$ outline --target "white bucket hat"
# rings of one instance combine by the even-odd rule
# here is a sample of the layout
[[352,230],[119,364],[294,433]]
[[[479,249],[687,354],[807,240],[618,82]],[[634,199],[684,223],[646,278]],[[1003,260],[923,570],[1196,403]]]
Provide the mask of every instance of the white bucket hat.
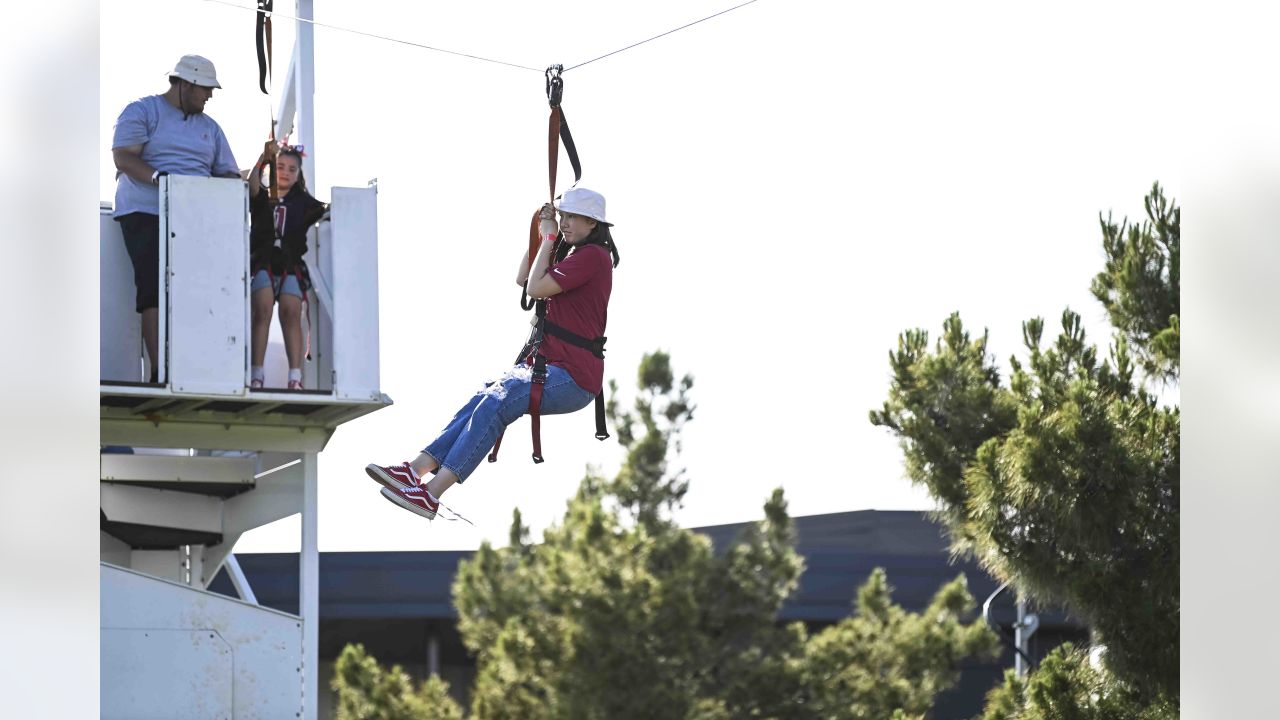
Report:
[[202,87],[222,88],[217,80],[214,65],[206,58],[196,55],[185,55],[178,62],[173,71],[168,74],[169,78],[176,77]]
[[606,220],[605,209],[605,198],[597,192],[584,188],[571,188],[565,192],[555,205],[557,209],[563,212],[589,217],[606,226],[613,226]]

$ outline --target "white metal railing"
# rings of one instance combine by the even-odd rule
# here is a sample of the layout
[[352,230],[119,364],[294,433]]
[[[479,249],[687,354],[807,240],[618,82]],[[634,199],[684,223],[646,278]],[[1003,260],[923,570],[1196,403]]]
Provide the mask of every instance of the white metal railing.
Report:
[[[243,396],[248,394],[250,342],[249,212],[245,182],[233,179],[169,176],[161,179],[160,230],[159,382],[172,393],[208,396]],[[308,388],[326,390],[343,399],[378,399],[379,390],[376,187],[332,189],[331,211],[309,233],[309,250],[305,260],[313,285],[309,300],[319,306],[309,320],[311,361],[304,364],[304,383]],[[104,202],[101,224],[100,368],[102,381],[141,382],[147,375],[132,270],[117,223]],[[282,348],[268,349],[268,367],[277,353],[283,358]]]

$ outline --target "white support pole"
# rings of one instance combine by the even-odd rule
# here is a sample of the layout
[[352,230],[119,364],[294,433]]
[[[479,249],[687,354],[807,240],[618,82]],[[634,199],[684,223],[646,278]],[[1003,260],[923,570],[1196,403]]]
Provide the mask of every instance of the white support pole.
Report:
[[1039,623],[1038,615],[1034,613],[1028,613],[1025,601],[1019,598],[1017,609],[1017,622],[1015,626],[1015,643],[1020,651],[1016,656],[1016,672],[1019,677],[1023,677],[1033,669],[1028,658],[1030,658],[1030,639],[1038,629]]
[[167,175],[159,178],[159,199],[160,205],[158,249],[159,256],[158,269],[158,288],[159,294],[157,312],[158,333],[157,340],[157,358],[149,358],[151,374],[156,375],[158,382],[165,385],[169,384],[168,371],[168,314],[169,304],[168,261],[169,239],[171,235],[169,225],[169,179]]
[[203,577],[204,571],[203,562],[205,545],[186,545],[187,560],[188,564],[188,573],[187,584],[194,588],[204,589]]
[[224,566],[232,583],[234,588],[241,600],[253,604],[258,604],[256,597],[234,554],[229,554],[224,562]]
[[297,59],[296,51],[291,57],[283,85],[281,89],[280,105],[276,117],[276,125],[274,134],[277,141],[287,135],[291,135],[294,128],[294,119],[296,99],[296,75],[295,71]]
[[1028,652],[1029,646],[1029,635],[1024,632],[1026,628],[1026,603],[1020,596],[1017,603],[1017,621],[1015,625],[1015,645],[1020,652],[1015,653],[1015,667],[1016,673],[1019,678],[1025,677],[1030,668],[1024,658],[1024,654]]
[[296,93],[297,143],[305,146],[306,155],[303,159],[303,172],[309,187],[315,195],[321,186],[315,169],[314,104],[315,77],[314,68],[314,24],[300,20],[314,20],[313,0],[297,0],[296,18],[298,16],[294,64],[293,83]]
[[299,577],[300,614],[303,620],[303,720],[316,720],[318,716],[318,640],[319,618],[318,509],[318,453],[308,452],[302,455],[304,485],[302,507],[302,524]]
[[429,676],[439,677],[440,673],[439,652],[440,649],[438,635],[434,627],[428,629],[427,648],[427,671]]

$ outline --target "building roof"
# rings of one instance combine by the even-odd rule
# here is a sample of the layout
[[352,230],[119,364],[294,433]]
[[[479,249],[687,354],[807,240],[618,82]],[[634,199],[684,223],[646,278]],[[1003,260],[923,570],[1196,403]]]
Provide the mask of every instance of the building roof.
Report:
[[[922,611],[941,586],[965,573],[970,592],[979,608],[999,584],[971,561],[952,560],[940,527],[921,511],[857,511],[794,518],[798,549],[806,564],[798,586],[780,610],[779,621],[804,621],[812,631],[851,616],[856,591],[876,566],[885,569],[896,603],[909,611]],[[456,630],[457,615],[450,598],[459,562],[472,556],[471,551],[324,552],[320,554],[319,600],[322,657],[334,658],[348,642],[362,642],[384,662],[415,663],[428,654],[425,645],[428,635],[441,641],[441,657],[468,657]],[[998,660],[972,658],[960,663],[961,683],[936,697],[933,716],[945,720],[973,717],[983,709],[985,695],[1014,660],[1007,646]],[[295,614],[298,610],[298,557],[296,553],[236,555],[261,604]],[[1040,630],[1032,637],[1030,652],[1039,658],[1063,640],[1078,641],[1086,630],[1060,612],[1039,610]],[[750,523],[737,523],[692,529],[709,536],[718,550],[725,550]],[[1015,599],[1006,592],[992,606],[992,618],[1008,631],[1016,617]],[[221,571],[210,589],[235,595],[225,571]]]
[[[940,527],[923,512],[865,510],[793,518],[797,532],[797,548],[807,563],[798,587],[781,609],[779,620],[826,624],[850,616],[857,589],[876,567],[885,568],[895,601],[909,611],[921,611],[940,587],[963,573],[979,607],[999,584],[971,561],[951,559]],[[320,616],[326,619],[418,618],[452,620],[457,616],[451,601],[451,587],[459,562],[472,556],[472,551],[390,551],[382,552],[320,552]],[[298,562],[297,553],[237,554],[236,556],[258,600],[263,605],[294,613],[298,612]],[[750,523],[738,523],[692,529],[709,536],[718,549],[726,548]],[[1013,599],[1006,594],[993,605],[993,618],[1005,624],[1013,621]],[[220,572],[210,589],[230,595],[235,594],[224,570]],[[1061,612],[1040,612],[1042,625],[1070,623]]]

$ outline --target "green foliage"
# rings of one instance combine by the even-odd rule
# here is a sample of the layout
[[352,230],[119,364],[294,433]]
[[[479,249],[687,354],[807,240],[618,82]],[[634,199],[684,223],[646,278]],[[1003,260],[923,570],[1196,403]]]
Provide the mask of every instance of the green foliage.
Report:
[[668,353],[657,351],[642,357],[638,372],[638,394],[633,411],[619,411],[617,385],[611,380],[607,413],[615,428],[619,442],[628,453],[617,478],[605,489],[642,524],[654,527],[662,513],[680,504],[687,490],[688,482],[680,471],[667,475],[669,451],[681,452],[680,435],[685,423],[692,419],[695,408],[689,396],[694,378],[687,374],[676,384]]
[[[764,503],[764,520],[750,525],[728,549],[716,553],[708,537],[681,528],[670,519],[688,487],[681,472],[669,470],[684,424],[692,417],[691,376],[677,382],[666,353],[654,353],[642,361],[634,409],[620,413],[615,400],[608,409],[627,455],[623,467],[612,481],[589,473],[569,503],[562,521],[546,530],[541,543],[531,545],[517,512],[506,549],[486,545],[460,567],[453,590],[463,641],[477,659],[478,670],[471,711],[475,718],[669,718],[711,720],[734,718],[812,718],[814,701],[830,710],[829,718],[857,717],[858,708],[870,709],[878,719],[892,715],[897,697],[886,693],[870,701],[839,698],[820,686],[830,674],[853,678],[885,677],[896,687],[907,687],[912,717],[928,711],[934,692],[954,683],[954,665],[963,656],[989,649],[994,641],[984,627],[960,624],[958,615],[971,609],[972,601],[959,580],[943,589],[927,613],[915,617],[892,605],[882,573],[875,592],[866,591],[866,616],[808,639],[802,624],[778,625],[777,612],[796,586],[804,565],[795,548],[795,530],[780,488]],[[853,643],[844,655],[836,645]]]
[[1179,713],[1177,705],[1165,698],[1149,704],[1122,684],[1116,683],[1109,673],[1091,666],[1086,654],[1076,650],[1068,643],[1056,649],[1046,657],[1036,671],[1022,680],[1012,670],[1007,671],[1003,683],[988,694],[986,710],[977,720],[1177,720]]
[[383,669],[372,656],[368,655],[361,644],[353,644],[344,648],[337,661],[331,686],[338,694],[336,720],[460,720],[463,716],[461,708],[450,696],[448,684],[437,677],[430,677],[415,690],[409,677],[397,664],[388,671]]
[[809,705],[814,718],[883,718],[889,716],[909,718],[923,717],[931,710],[935,695],[955,685],[959,678],[958,663],[969,656],[998,656],[999,639],[977,618],[966,624],[962,618],[973,615],[975,604],[962,576],[940,589],[924,612],[911,614],[891,602],[891,589],[883,569],[876,569],[857,593],[857,614],[821,631],[807,642],[804,684],[811,694]]
[[[1164,408],[1135,380],[1130,345],[1151,337],[1131,330],[1119,337],[1104,361],[1087,341],[1078,314],[1066,310],[1059,335],[1046,345],[1040,317],[1023,323],[1026,362],[1013,358],[1007,387],[986,349],[987,336],[973,341],[955,313],[945,321],[941,339],[930,350],[927,332],[913,329],[899,336],[898,351],[889,353],[893,376],[887,402],[869,418],[898,435],[911,481],[925,485],[939,502],[956,553],[970,553],[997,577],[1013,583],[1022,596],[1066,605],[1087,621],[1108,647],[1107,665],[1145,699],[1178,696],[1179,410]],[[1172,274],[1176,296],[1177,209],[1167,209],[1157,191],[1147,202],[1173,249]],[[1138,347],[1139,357],[1158,360],[1176,377],[1177,364],[1147,345]],[[1115,282],[1117,308],[1147,307],[1124,299],[1135,284]]]
[[1155,183],[1144,203],[1148,220],[1131,226],[1126,218],[1119,226],[1112,221],[1109,213],[1105,219],[1099,216],[1106,259],[1105,270],[1095,277],[1091,286],[1092,293],[1105,307],[1113,324],[1136,350],[1141,365],[1149,376],[1176,381],[1180,364],[1180,208],[1166,200],[1159,185]]
[[1000,385],[999,370],[988,361],[986,332],[979,340],[972,340],[955,313],[944,322],[943,334],[934,353],[929,352],[927,330],[910,330],[899,336],[897,352],[889,352],[890,364],[893,370],[892,391],[881,412],[871,412],[871,422],[892,429],[898,436],[904,450],[907,475],[913,482],[925,484],[939,501],[957,550],[969,549],[974,540],[965,521],[968,491],[963,474],[981,445],[989,439],[1007,434],[1017,422],[1017,406]]

